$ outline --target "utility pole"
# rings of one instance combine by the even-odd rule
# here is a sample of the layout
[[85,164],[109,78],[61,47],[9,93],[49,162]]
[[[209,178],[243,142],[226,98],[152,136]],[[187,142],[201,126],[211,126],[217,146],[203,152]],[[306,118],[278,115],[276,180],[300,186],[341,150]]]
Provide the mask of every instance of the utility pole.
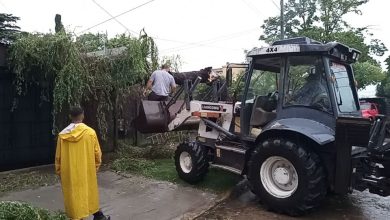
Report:
[[280,0],[280,24],[281,32],[280,39],[284,39],[284,1],[282,0]]

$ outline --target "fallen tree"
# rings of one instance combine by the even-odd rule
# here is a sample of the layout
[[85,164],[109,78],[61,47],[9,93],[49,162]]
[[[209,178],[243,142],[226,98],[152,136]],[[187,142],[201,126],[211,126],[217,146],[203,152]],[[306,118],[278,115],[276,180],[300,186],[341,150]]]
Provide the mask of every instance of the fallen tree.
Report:
[[173,76],[177,85],[183,85],[185,80],[188,80],[189,82],[193,82],[195,81],[197,77],[201,77],[203,79],[199,82],[202,83],[210,83],[213,79],[217,77],[217,75],[216,73],[212,71],[212,67],[207,67],[198,71],[180,72],[170,72]]

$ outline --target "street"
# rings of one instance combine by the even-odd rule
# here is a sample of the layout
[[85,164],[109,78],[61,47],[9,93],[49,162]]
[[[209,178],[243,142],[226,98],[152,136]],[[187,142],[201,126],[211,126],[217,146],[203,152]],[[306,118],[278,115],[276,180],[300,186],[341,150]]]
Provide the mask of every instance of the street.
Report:
[[305,219],[328,220],[334,219],[353,220],[382,220],[389,219],[390,203],[390,197],[381,197],[370,193],[366,191],[362,192],[355,191],[350,195],[344,196],[328,195],[321,207],[317,208],[307,215],[302,217],[296,218],[286,216],[267,211],[256,196],[249,191],[247,187],[241,185],[237,192],[231,196],[231,198],[221,203],[201,216],[196,219],[199,220],[211,220],[213,219],[218,220],[227,219],[242,220],[255,219],[262,220],[297,219]]

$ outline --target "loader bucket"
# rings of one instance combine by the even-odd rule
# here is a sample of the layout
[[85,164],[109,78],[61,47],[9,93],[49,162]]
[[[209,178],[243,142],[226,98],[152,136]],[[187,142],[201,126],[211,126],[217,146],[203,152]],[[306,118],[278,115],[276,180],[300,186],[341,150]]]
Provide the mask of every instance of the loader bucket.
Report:
[[135,126],[138,131],[142,133],[158,133],[167,132],[168,130],[169,117],[169,113],[166,109],[163,102],[158,101],[154,101],[142,100],[139,110],[138,116],[135,120]]

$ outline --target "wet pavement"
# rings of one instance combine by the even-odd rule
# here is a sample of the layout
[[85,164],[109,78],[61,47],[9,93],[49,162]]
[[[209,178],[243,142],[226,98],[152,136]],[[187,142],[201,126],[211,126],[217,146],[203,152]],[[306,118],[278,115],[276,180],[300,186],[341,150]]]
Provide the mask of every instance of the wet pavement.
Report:
[[[192,218],[201,212],[208,209],[213,206],[218,198],[216,194],[188,187],[178,185],[163,181],[158,181],[138,176],[129,176],[125,177],[110,171],[100,172],[98,177],[99,183],[100,199],[101,207],[105,214],[110,215],[112,220],[124,220],[128,219],[135,220],[142,220],[146,219],[151,220],[185,219]],[[24,201],[30,203],[35,206],[55,211],[59,210],[63,210],[63,202],[60,184],[49,186],[17,192],[12,192],[0,197],[0,201]]]
[[348,220],[385,220],[390,219],[390,197],[383,197],[373,194],[371,194],[367,191],[361,192],[355,191],[351,194],[346,196],[341,196],[331,195],[327,197],[321,206],[303,217],[295,218],[277,214],[266,210],[261,204],[261,202],[255,195],[248,191],[248,187],[241,187],[245,189],[238,189],[228,200],[221,203],[201,216],[196,219],[199,220],[234,220],[249,220],[254,219],[261,220],[302,219],[331,220],[337,219]]

